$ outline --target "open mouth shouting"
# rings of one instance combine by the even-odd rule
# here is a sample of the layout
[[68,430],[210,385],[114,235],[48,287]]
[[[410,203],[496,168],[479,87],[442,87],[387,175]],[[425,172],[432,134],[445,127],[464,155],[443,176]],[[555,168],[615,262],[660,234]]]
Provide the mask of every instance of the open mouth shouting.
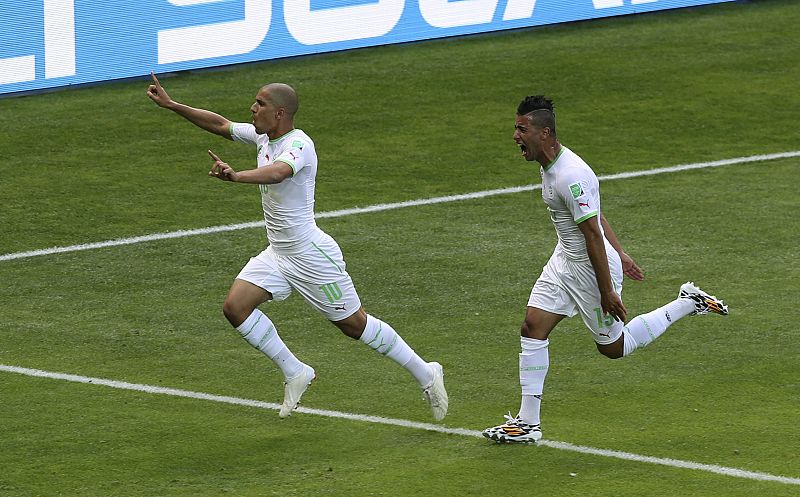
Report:
[[518,142],[519,147],[521,152],[521,155],[526,159],[524,160],[530,161],[534,160],[534,154],[533,150],[523,143]]

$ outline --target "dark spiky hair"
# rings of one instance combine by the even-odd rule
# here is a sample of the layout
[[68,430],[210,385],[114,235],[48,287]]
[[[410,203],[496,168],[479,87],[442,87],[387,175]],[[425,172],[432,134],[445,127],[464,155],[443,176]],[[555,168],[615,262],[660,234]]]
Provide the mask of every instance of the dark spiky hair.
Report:
[[533,125],[539,128],[550,128],[552,135],[556,137],[556,119],[552,100],[547,98],[543,95],[526,96],[519,105],[516,113],[521,116],[528,115],[530,120]]

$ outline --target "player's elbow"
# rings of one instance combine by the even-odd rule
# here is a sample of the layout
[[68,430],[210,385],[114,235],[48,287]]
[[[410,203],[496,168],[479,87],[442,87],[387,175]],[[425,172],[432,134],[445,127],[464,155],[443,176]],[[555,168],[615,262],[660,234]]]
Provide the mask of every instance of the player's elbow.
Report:
[[264,180],[264,184],[276,184],[280,183],[290,176],[282,174],[272,171],[265,175]]
[[263,169],[263,177],[265,184],[277,184],[292,176],[294,171],[290,165],[280,162],[276,162],[276,163]]
[[597,243],[602,242],[603,238],[602,232],[598,229],[593,229],[587,228],[581,230],[587,244],[588,245],[593,245]]

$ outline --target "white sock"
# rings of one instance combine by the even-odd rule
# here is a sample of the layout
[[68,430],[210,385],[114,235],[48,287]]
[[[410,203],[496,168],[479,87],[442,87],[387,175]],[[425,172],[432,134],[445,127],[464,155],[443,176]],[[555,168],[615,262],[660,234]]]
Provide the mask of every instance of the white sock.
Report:
[[623,357],[630,355],[634,351],[638,348],[638,344],[635,339],[628,330],[628,328],[624,327],[622,332],[623,334]]
[[669,326],[676,321],[694,312],[694,303],[688,299],[679,298],[663,306],[648,313],[633,318],[623,330],[624,340],[624,356],[628,355],[638,348],[645,347],[664,333]]
[[390,325],[371,315],[367,314],[367,323],[360,340],[379,353],[392,359],[410,372],[422,387],[426,387],[433,381],[433,372],[426,362],[417,354]]
[[526,423],[535,425],[540,423],[540,408],[544,382],[549,366],[549,340],[539,340],[525,337],[521,337],[521,345],[522,351],[519,355],[519,373],[522,396],[520,410],[517,417]]
[[286,346],[278,334],[277,330],[269,318],[257,308],[251,314],[241,325],[236,328],[248,343],[266,355],[280,368],[287,379],[293,378],[300,374],[303,365]]

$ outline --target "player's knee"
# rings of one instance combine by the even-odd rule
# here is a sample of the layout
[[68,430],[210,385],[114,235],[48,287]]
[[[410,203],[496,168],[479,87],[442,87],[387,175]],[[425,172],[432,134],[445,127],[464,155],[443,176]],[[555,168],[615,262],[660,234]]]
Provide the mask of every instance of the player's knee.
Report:
[[543,333],[539,328],[533,319],[526,317],[521,326],[520,335],[523,337],[536,339],[541,340],[547,339],[547,333]]
[[346,336],[355,340],[359,340],[363,333],[363,329],[359,329],[359,328],[349,325],[335,324],[342,332]]
[[230,298],[226,298],[223,304],[223,313],[226,318],[233,327],[237,327],[242,324],[253,311],[246,306]]
[[336,326],[348,337],[358,340],[362,336],[367,324],[367,315],[362,309],[360,310],[344,320],[331,322]]

